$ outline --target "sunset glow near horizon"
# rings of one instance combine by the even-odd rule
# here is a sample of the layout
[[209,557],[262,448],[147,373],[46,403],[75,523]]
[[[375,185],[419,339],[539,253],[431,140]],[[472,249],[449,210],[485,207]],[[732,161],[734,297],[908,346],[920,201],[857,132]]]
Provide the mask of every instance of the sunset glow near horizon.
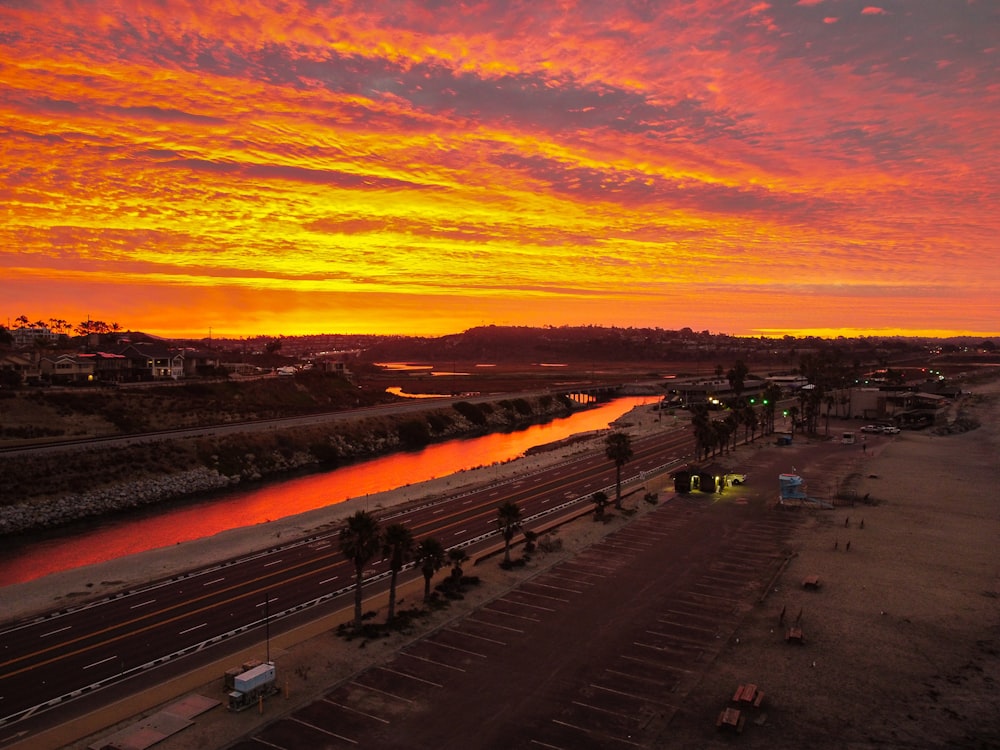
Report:
[[798,0],[746,3],[739,0],[605,0],[448,2],[138,2],[28,0],[0,5],[0,135],[3,218],[0,252],[0,315],[79,322],[89,317],[167,336],[341,333],[441,335],[480,325],[589,325],[707,330],[736,335],[998,335],[1000,327],[1000,4],[993,2]]

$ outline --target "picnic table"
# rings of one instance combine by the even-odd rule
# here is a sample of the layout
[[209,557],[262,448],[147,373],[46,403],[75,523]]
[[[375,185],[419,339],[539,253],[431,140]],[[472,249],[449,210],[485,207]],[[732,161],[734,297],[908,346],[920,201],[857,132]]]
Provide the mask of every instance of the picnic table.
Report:
[[735,731],[737,733],[742,733],[745,725],[745,717],[739,709],[731,708],[725,708],[719,714],[717,720],[717,728],[721,730]]
[[754,684],[739,684],[732,699],[736,704],[751,705],[755,707],[760,707],[764,699],[764,693]]
[[811,575],[804,578],[802,584],[803,588],[808,589],[819,589],[821,584],[818,575]]
[[787,642],[791,643],[804,644],[805,640],[804,634],[801,628],[796,626],[788,628],[786,632],[785,638]]

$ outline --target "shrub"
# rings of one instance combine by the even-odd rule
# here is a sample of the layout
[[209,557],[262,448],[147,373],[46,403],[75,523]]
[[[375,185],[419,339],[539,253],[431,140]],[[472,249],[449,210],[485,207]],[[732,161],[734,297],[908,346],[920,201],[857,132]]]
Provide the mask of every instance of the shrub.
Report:
[[454,403],[453,408],[460,414],[473,424],[479,426],[485,426],[487,422],[486,417],[482,409],[478,405],[463,401]]
[[398,434],[400,442],[408,448],[421,448],[426,446],[430,441],[430,432],[427,423],[418,419],[412,419],[400,423],[398,427]]

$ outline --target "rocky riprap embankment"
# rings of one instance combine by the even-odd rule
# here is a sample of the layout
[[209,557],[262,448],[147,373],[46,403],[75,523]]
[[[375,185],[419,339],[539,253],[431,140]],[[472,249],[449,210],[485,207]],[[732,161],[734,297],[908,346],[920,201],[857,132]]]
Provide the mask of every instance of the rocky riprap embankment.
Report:
[[280,478],[304,471],[315,471],[435,441],[479,435],[545,421],[567,414],[571,407],[563,400],[549,397],[502,400],[492,404],[458,404],[451,408],[429,409],[426,413],[374,418],[360,415],[356,421],[333,426],[244,432],[217,438],[180,439],[120,447],[110,451],[100,448],[77,450],[73,454],[7,459],[0,463],[0,486],[6,486],[7,497],[19,501],[0,504],[0,536],[17,534],[223,489],[238,483]]
[[23,503],[0,507],[0,534],[12,534],[57,526],[85,518],[98,516],[204,492],[220,489],[232,484],[234,480],[204,467],[170,475],[143,479],[112,487],[108,487],[77,494],[73,494],[34,503]]

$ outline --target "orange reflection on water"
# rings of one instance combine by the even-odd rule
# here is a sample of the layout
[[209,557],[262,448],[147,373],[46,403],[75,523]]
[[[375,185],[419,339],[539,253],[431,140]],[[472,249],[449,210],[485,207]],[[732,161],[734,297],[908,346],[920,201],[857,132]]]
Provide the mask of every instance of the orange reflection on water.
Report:
[[[211,536],[227,530],[258,525],[336,504],[352,498],[363,498],[471,469],[511,461],[532,447],[560,440],[572,435],[603,429],[625,412],[652,399],[635,397],[620,399],[571,416],[515,432],[491,434],[483,437],[435,444],[419,451],[399,453],[281,482],[240,490],[169,508],[159,508],[66,529],[49,538],[10,544],[0,560],[0,586],[33,580],[46,575]],[[270,543],[266,528],[261,530],[261,546]],[[422,497],[422,491],[415,486],[407,499]],[[455,487],[463,481],[456,477]]]

